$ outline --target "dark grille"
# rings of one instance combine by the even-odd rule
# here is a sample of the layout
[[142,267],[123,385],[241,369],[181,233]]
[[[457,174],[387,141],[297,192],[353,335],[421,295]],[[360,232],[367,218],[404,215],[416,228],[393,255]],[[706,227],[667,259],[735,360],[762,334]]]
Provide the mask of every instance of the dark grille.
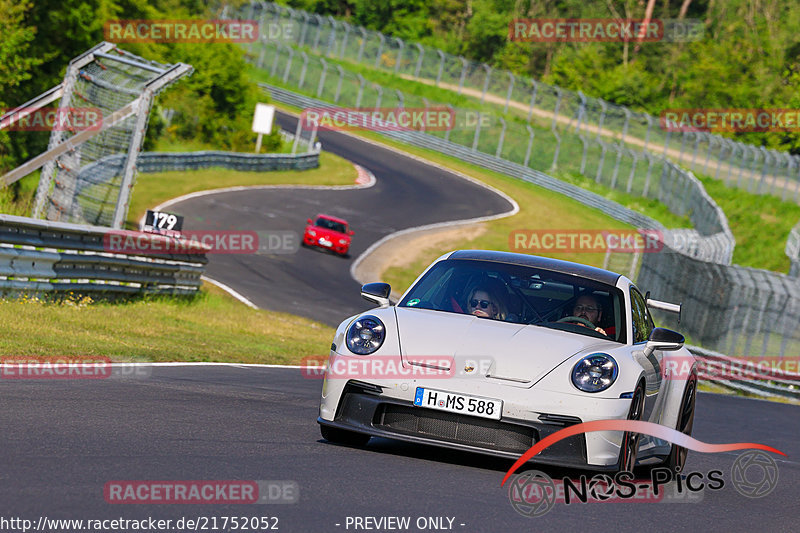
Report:
[[532,428],[452,413],[434,411],[429,409],[409,407],[391,404],[384,404],[377,410],[375,422],[376,427],[383,427],[396,432],[412,434],[481,447],[521,453],[527,450],[535,443],[536,431]]

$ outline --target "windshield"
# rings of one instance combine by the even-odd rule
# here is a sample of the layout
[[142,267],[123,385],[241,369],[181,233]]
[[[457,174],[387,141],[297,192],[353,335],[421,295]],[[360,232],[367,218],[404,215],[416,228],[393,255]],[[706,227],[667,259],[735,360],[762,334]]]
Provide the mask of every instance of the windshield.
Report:
[[314,225],[319,227],[341,233],[346,233],[347,229],[346,225],[323,217],[318,217]]
[[464,260],[446,260],[436,263],[399,303],[398,307],[418,308],[455,313],[471,314],[482,318],[522,324],[530,324],[625,343],[624,298],[622,291],[612,286],[566,274],[536,268],[486,261]]

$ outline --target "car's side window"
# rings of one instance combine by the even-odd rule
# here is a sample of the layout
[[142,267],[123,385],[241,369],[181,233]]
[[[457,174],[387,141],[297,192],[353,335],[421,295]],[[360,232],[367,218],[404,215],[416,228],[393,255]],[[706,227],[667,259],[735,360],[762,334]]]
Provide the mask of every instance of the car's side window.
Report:
[[644,298],[635,288],[631,287],[630,291],[631,297],[633,337],[633,342],[636,343],[647,341],[651,332],[654,327],[652,320],[648,312]]

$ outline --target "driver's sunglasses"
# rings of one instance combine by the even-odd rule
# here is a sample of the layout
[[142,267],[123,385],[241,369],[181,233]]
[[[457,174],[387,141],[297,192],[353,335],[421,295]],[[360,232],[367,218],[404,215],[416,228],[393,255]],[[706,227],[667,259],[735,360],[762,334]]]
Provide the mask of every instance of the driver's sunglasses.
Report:
[[577,313],[584,312],[584,311],[589,313],[598,312],[599,308],[595,307],[585,306],[580,305],[574,307],[574,312]]
[[487,309],[490,305],[494,305],[493,303],[487,300],[470,299],[469,303],[472,308],[478,308],[479,303],[482,309]]

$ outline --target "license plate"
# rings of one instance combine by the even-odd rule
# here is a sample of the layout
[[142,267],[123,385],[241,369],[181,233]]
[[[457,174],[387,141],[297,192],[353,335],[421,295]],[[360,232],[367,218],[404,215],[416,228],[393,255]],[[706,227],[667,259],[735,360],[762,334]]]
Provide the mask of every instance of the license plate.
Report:
[[418,387],[415,394],[414,405],[428,408],[498,420],[501,418],[502,406],[502,401],[498,400],[477,397]]
[[328,240],[324,239],[320,239],[319,242],[322,245],[327,247],[331,247],[332,246],[332,242]]

